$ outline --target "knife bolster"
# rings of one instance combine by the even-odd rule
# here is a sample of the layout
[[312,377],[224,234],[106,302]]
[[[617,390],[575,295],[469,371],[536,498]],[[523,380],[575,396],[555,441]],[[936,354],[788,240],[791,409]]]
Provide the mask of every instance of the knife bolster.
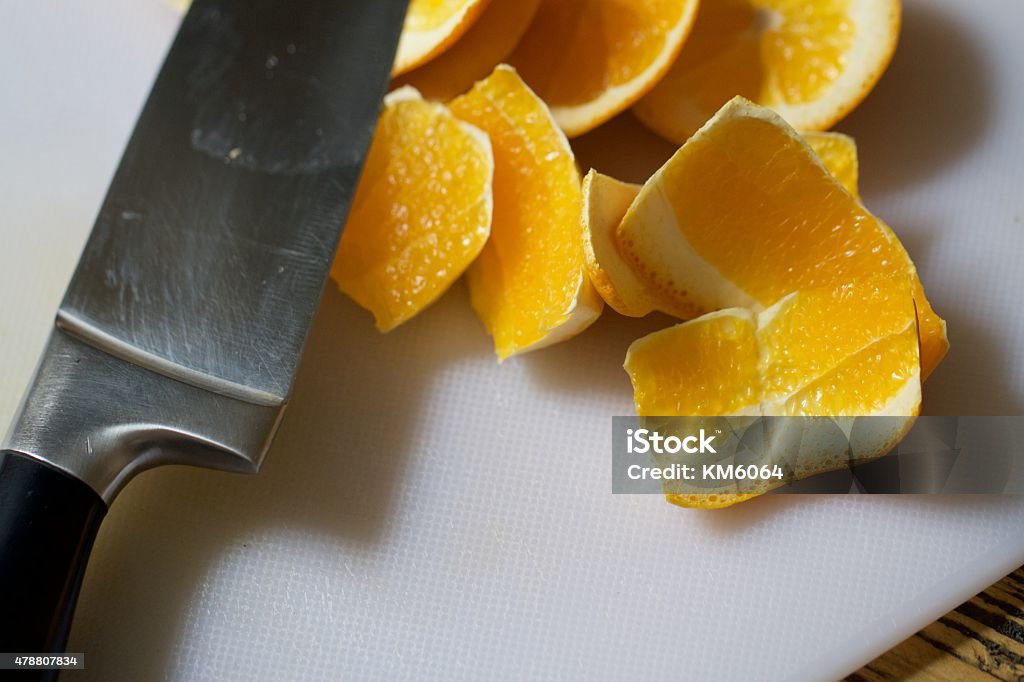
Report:
[[98,349],[59,328],[53,329],[34,377],[24,397],[2,447],[32,457],[87,484],[108,505],[129,479],[141,471],[163,464],[184,464],[245,473],[256,473],[283,414],[284,406],[257,405],[202,389],[132,363]]

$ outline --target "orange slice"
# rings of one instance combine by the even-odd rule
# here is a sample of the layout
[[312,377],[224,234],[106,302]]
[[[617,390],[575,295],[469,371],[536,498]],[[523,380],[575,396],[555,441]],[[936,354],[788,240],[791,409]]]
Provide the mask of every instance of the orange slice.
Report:
[[491,236],[480,256],[467,273],[472,303],[488,332],[492,335],[499,360],[569,338],[591,324],[599,315],[603,305],[584,272],[582,235],[580,230],[582,195],[579,176],[570,145],[543,103],[509,66],[498,66],[488,78],[477,83],[470,92],[450,102],[453,114],[489,133],[494,153],[494,216]]
[[471,125],[454,117],[443,105],[425,102],[413,88],[404,88],[388,94],[330,273],[344,292],[373,313],[378,329],[385,333],[409,319],[438,298],[462,274],[483,248],[491,227],[493,161],[488,137]]
[[495,66],[504,61],[514,49],[529,25],[539,5],[540,0],[491,0],[485,11],[457,42],[436,58],[398,78],[396,84],[408,84],[417,88],[426,98],[447,101],[469,90],[475,82],[487,76]]
[[457,41],[472,25],[486,8],[490,0],[410,0],[392,71],[396,76],[422,65],[443,52]]
[[584,250],[586,271],[594,287],[607,304],[618,313],[632,317],[642,317],[657,309],[657,302],[647,294],[645,285],[636,275],[629,263],[622,258],[615,243],[615,233],[622,218],[640,190],[640,185],[622,182],[591,169],[583,180],[584,211],[582,224],[584,237]]
[[729,306],[763,310],[793,291],[845,283],[876,275],[912,277],[920,321],[922,376],[927,377],[948,350],[944,321],[935,314],[925,296],[912,261],[891,229],[871,213],[830,175],[809,147],[776,113],[737,97],[695,134],[644,186],[619,225],[616,237],[620,250],[661,308],[685,319]]
[[[642,317],[659,308],[657,300],[647,294],[646,286],[619,252],[615,235],[619,224],[641,189],[640,185],[621,182],[592,169],[583,180],[584,207],[583,222],[586,268],[593,284],[606,303],[620,314],[632,317]],[[858,165],[856,145],[852,137],[837,133],[807,133],[804,138],[819,157],[823,164],[852,195],[857,196]]]
[[636,116],[652,129],[667,138],[681,144],[733,96],[740,95],[776,110],[793,126],[802,130],[826,130],[853,109],[872,89],[890,61],[897,42],[900,25],[900,0],[703,0],[692,33],[670,71],[635,107]]
[[560,126],[570,138],[585,133],[627,108],[650,89],[668,70],[687,36],[696,14],[697,0],[542,0],[539,12],[508,62],[519,70],[524,80],[547,102]]
[[[645,337],[631,344],[624,365],[633,383],[637,413],[642,416],[747,416],[890,417],[858,431],[858,438],[848,443],[853,461],[862,462],[885,454],[904,436],[920,409],[921,377],[917,324],[911,280],[898,276],[793,293],[760,312],[735,308],[718,311]],[[849,461],[832,448],[805,438],[796,453],[791,448],[776,454],[790,462],[797,479],[844,466]],[[673,485],[669,500],[683,506],[720,507],[749,497],[727,487],[712,497]],[[839,419],[849,430],[852,420]]]

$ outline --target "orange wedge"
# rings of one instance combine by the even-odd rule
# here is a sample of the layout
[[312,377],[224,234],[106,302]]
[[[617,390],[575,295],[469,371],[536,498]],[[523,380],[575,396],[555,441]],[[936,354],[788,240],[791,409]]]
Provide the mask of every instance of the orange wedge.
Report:
[[392,74],[396,76],[411,70],[427,62],[443,52],[457,41],[472,25],[486,8],[490,0],[410,0],[393,67]]
[[439,297],[462,274],[483,248],[491,227],[493,161],[488,137],[471,125],[454,117],[443,105],[425,102],[413,88],[404,88],[388,94],[330,273],[344,292],[373,313],[378,329],[385,333],[412,317]]
[[585,264],[587,274],[598,293],[611,308],[622,315],[641,318],[657,309],[658,304],[654,297],[648,295],[645,284],[637,277],[629,263],[621,257],[616,244],[615,234],[620,222],[640,190],[640,186],[620,181],[591,169],[583,180],[584,210],[582,216]]
[[925,296],[912,261],[892,230],[872,214],[833,178],[808,146],[776,113],[737,97],[695,134],[644,186],[619,224],[616,239],[621,252],[661,308],[685,319],[730,306],[762,311],[793,291],[851,282],[877,275],[911,277],[920,321],[922,376],[927,377],[948,350],[944,321],[935,314]]
[[509,61],[521,73],[523,78],[548,104],[555,118],[568,136],[573,137],[589,131],[628,107],[653,87],[669,68],[684,42],[696,15],[697,0],[542,0],[539,11]]
[[[592,169],[583,180],[584,206],[583,223],[586,269],[596,289],[608,305],[620,314],[632,317],[642,317],[659,308],[658,301],[647,293],[646,286],[637,276],[628,262],[623,259],[616,244],[616,232],[619,224],[639,192],[642,186],[616,180]],[[853,139],[840,133],[807,133],[804,138],[830,172],[852,195],[857,196],[858,165],[856,145]]]
[[459,40],[442,54],[416,69],[405,74],[396,80],[397,85],[407,84],[416,87],[426,98],[447,101],[469,90],[475,82],[487,76],[495,66],[506,60],[528,27],[539,5],[540,0],[491,0],[487,8]]
[[[631,345],[624,365],[633,383],[637,413],[642,416],[749,416],[890,417],[860,431],[850,456],[858,462],[884,455],[902,438],[920,410],[921,374],[913,285],[909,278],[897,276],[792,293],[761,312],[735,308],[718,311],[644,337]],[[833,449],[804,440],[800,451],[778,453],[790,462],[798,479],[846,465]],[[677,486],[668,499],[683,506],[720,507],[740,501],[750,495],[736,495],[736,488],[719,491],[717,495],[683,494]]]
[[853,109],[873,88],[890,61],[897,42],[900,25],[900,0],[703,0],[690,38],[666,76],[635,106],[635,113],[647,126],[667,138],[681,144],[732,97],[739,95],[774,109],[798,130],[826,130]]
[[579,176],[570,146],[543,103],[508,66],[498,66],[488,78],[477,83],[470,92],[450,102],[453,114],[490,134],[494,155],[494,216],[490,240],[468,273],[472,304],[494,341],[499,360],[569,338],[591,324],[599,315],[603,304],[585,275],[581,230],[582,195]]

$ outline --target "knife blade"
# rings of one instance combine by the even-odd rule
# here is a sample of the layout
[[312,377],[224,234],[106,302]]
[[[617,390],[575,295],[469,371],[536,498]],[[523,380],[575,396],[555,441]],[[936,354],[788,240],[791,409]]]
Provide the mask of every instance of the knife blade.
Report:
[[63,651],[88,555],[103,516],[119,490],[138,472],[161,464],[188,464],[241,472],[257,472],[285,410],[296,369],[374,129],[408,0],[299,0],[196,0],[184,19],[136,125],[60,307],[42,358],[2,446],[0,471],[0,651],[44,653]]

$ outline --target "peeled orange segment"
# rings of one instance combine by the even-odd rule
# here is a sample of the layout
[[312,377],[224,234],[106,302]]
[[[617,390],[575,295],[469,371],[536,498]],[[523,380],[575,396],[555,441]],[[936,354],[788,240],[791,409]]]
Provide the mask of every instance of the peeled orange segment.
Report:
[[859,198],[858,182],[859,178],[859,164],[856,144],[853,138],[845,134],[834,132],[806,132],[801,135],[828,171],[852,196]]
[[410,0],[393,67],[392,74],[396,76],[416,68],[442,53],[464,34],[484,11],[490,0]]
[[[828,443],[804,438],[796,453],[792,448],[772,454],[786,459],[798,478],[845,466],[849,459],[862,462],[886,453],[906,434],[920,408],[921,376],[916,315],[910,278],[896,276],[792,293],[761,312],[735,308],[718,311],[644,337],[630,345],[624,365],[633,384],[637,413],[641,416],[789,416],[837,418],[832,430],[842,430],[849,438],[854,417],[890,418],[871,421],[844,445],[855,446],[845,459]],[[669,500],[682,506],[719,507],[747,499],[750,488],[719,490],[714,496],[682,491],[675,483]],[[793,424],[797,428],[817,429],[813,420]]]
[[443,105],[423,101],[413,88],[404,88],[388,94],[330,273],[345,293],[374,314],[377,327],[384,333],[403,323],[439,297],[462,274],[483,248],[491,227],[493,158],[488,137],[471,125],[454,117]]
[[644,186],[617,228],[617,245],[660,308],[685,319],[713,310],[736,306],[761,311],[793,291],[856,281],[875,275],[912,277],[920,322],[922,376],[927,377],[948,350],[944,321],[935,314],[923,293],[913,263],[891,229],[870,213],[831,176],[809,147],[776,113],[737,97],[695,134]]
[[450,102],[452,113],[489,134],[494,151],[494,216],[491,237],[467,275],[473,306],[492,337],[499,360],[563,340],[585,329],[599,316],[603,304],[585,274],[581,228],[582,192],[574,157],[567,140],[540,99],[530,90],[511,67],[502,65],[466,94]]
[[[583,186],[584,206],[583,221],[586,268],[593,284],[606,303],[620,314],[632,317],[642,317],[659,308],[658,302],[648,295],[646,286],[633,271],[632,266],[621,256],[616,240],[616,232],[619,224],[639,192],[641,186],[616,180],[592,169],[584,179]],[[852,195],[857,196],[857,150],[853,139],[840,133],[807,133],[804,137],[826,167]]]
[[868,94],[887,67],[896,46],[900,24],[900,1],[894,0],[703,0],[692,33],[671,69],[652,91],[638,102],[634,110],[639,119],[662,136],[681,144],[727,101],[739,95],[774,109],[798,130],[826,130],[848,113]]
[[653,87],[669,68],[688,34],[696,13],[698,0],[543,0],[534,20],[509,60],[520,72],[523,78],[548,104],[555,118],[568,136],[573,137],[589,131],[628,107]]
[[469,90],[475,82],[487,76],[495,66],[506,60],[528,27],[539,5],[540,0],[491,0],[486,9],[460,39],[440,55],[397,79],[396,84],[407,84],[416,87],[426,98],[447,101]]

